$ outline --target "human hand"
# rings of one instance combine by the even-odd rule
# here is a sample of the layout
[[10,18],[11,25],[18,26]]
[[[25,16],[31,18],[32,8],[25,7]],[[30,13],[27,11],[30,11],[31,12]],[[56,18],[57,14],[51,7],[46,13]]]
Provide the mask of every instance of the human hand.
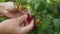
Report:
[[17,8],[16,10],[16,7],[15,7],[13,2],[4,2],[6,3],[3,2],[1,3],[0,4],[0,13],[3,14],[1,15],[6,17],[9,18],[15,18],[21,16],[21,12],[20,14]]
[[[18,12],[20,11],[14,6],[14,2],[6,2],[4,3],[0,3],[0,11],[2,15],[3,13],[3,16],[10,18],[15,18],[20,16],[26,13],[29,13],[30,15],[31,11],[25,10],[24,11],[24,6],[22,10],[23,11]],[[21,8],[20,6],[19,10]]]
[[23,27],[19,25],[22,23],[23,23],[23,20],[24,22],[27,18],[28,17],[26,13],[25,15],[15,18],[6,20],[0,23],[0,34],[26,34],[32,29],[34,24],[34,20],[32,19],[29,25],[25,24],[27,25]]

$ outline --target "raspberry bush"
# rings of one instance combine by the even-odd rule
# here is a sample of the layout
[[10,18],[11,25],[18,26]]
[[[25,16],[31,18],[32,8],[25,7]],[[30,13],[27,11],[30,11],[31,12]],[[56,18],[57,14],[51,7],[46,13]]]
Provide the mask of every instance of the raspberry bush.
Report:
[[[30,34],[60,34],[60,0],[0,0],[0,2],[5,2],[12,1],[16,3],[18,2],[19,4],[25,7],[30,10],[35,17],[34,18],[35,22],[34,25],[35,23],[34,27],[31,32],[27,33]],[[1,19],[0,17],[0,22],[8,18],[2,17]],[[40,19],[39,23],[37,25],[36,20],[39,19]]]

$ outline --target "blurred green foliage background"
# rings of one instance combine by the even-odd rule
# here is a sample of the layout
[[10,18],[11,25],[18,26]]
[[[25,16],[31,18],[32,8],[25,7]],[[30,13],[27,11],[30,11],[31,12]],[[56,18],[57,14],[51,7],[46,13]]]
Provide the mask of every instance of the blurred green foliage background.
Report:
[[[27,34],[60,34],[60,0],[0,0],[0,2],[6,2],[11,1],[20,3],[21,5],[29,9],[30,11],[31,9],[31,11],[35,16],[35,21],[38,17],[41,21],[40,24],[37,24],[38,28],[39,29],[34,30],[34,29],[30,32]],[[2,21],[6,19],[7,18],[2,17],[1,19],[0,17],[0,21]]]

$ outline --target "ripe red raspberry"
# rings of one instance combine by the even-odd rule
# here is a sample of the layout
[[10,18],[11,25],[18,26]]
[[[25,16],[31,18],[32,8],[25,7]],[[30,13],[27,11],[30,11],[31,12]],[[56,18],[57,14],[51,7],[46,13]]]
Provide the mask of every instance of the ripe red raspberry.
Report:
[[[30,16],[28,15],[27,21],[29,24],[34,17],[34,15]],[[24,20],[24,23],[23,21],[25,27],[26,23]]]
[[28,20],[29,24],[34,17],[34,15],[30,16],[28,14],[27,22]]
[[33,29],[37,29],[39,27],[36,25],[34,25]]

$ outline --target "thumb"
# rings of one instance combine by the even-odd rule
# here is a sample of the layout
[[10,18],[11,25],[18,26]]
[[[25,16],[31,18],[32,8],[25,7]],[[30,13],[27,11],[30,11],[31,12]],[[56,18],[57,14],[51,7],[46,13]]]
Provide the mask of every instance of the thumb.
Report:
[[34,20],[32,20],[30,24],[22,28],[22,31],[27,33],[28,32],[33,28],[34,24]]
[[5,6],[5,2],[1,2],[3,3],[0,3],[0,7],[4,7]]

